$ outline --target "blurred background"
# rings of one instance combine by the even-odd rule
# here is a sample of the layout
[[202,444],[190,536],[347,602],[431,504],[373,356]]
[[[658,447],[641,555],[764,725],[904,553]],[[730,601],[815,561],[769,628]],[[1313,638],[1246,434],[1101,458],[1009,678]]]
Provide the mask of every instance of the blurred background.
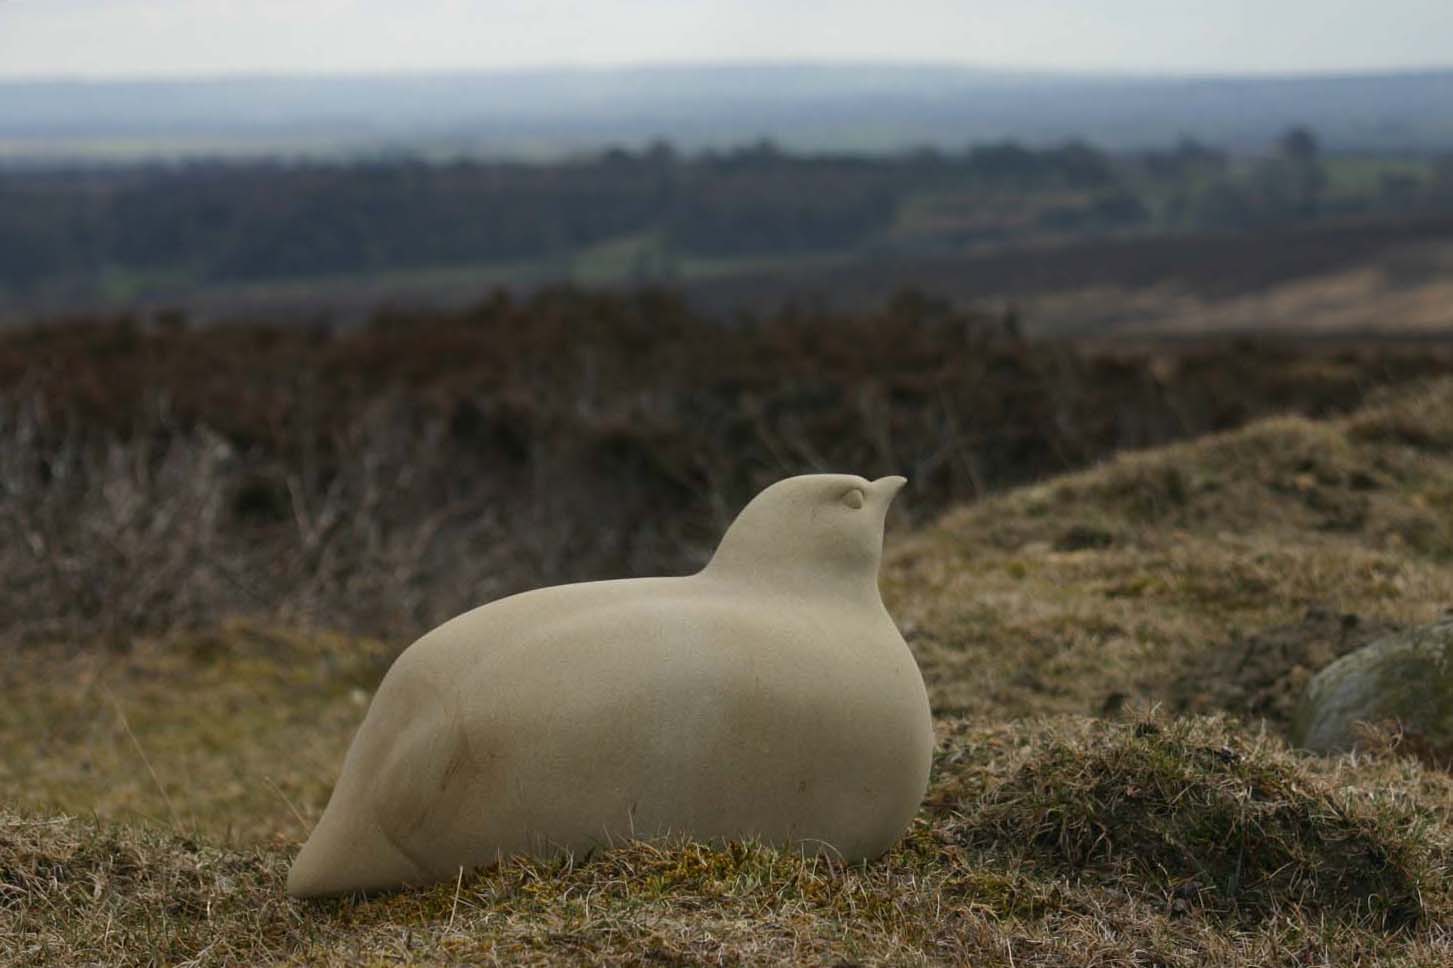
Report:
[[1193,10],[1142,0],[970,4],[907,0],[891,16],[870,2],[498,2],[2,0],[0,21],[0,635],[10,640],[113,643],[241,615],[406,639],[470,605],[536,584],[694,569],[740,504],[773,478],[814,469],[905,474],[914,482],[894,527],[927,520],[943,508],[1132,449],[1234,427],[1266,413],[1329,415],[1355,408],[1374,388],[1453,370],[1453,20],[1445,0],[1229,2]]

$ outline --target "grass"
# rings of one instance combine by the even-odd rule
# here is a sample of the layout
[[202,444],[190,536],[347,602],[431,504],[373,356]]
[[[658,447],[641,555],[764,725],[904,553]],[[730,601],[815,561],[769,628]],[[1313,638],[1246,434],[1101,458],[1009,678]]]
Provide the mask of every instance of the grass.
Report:
[[306,827],[317,818],[352,730],[393,649],[384,643],[237,623],[111,651],[33,647],[13,653],[1,671],[0,774],[0,964],[966,964],[1062,965],[1445,964],[1453,959],[1453,777],[1404,754],[1393,736],[1345,758],[1314,758],[1286,747],[1286,702],[1313,667],[1377,630],[1428,621],[1453,604],[1453,380],[1378,396],[1353,415],[1323,422],[1280,417],[1216,437],[1134,455],[963,508],[891,544],[884,593],[926,672],[940,735],[931,790],[908,836],[881,861],[851,867],[749,844],[630,844],[571,862],[517,861],[432,889],[361,900],[301,903],[284,898],[285,869]]
[[305,806],[309,828],[320,812],[352,732],[391,654],[381,643],[314,634],[283,633],[246,625],[234,625],[184,639],[144,643],[126,654],[85,652],[61,659],[47,650],[24,650],[8,658],[0,682],[9,699],[0,710],[0,736],[15,739],[0,766],[0,784],[10,805],[38,812],[83,809],[108,818],[172,827],[228,844],[296,840],[306,833],[296,805]]
[[633,233],[608,239],[583,248],[574,255],[570,270],[571,279],[575,282],[590,285],[625,282],[643,273],[646,266],[665,268],[667,256],[659,230]]
[[907,839],[880,861],[851,867],[749,844],[630,844],[578,862],[517,861],[431,889],[371,899],[305,903],[286,900],[282,889],[292,844],[276,841],[228,846],[166,826],[0,812],[0,866],[7,895],[1,915],[15,964],[474,964],[880,964],[1007,963],[1040,965],[1338,963],[1385,956],[1432,964],[1453,952],[1446,929],[1449,840],[1445,817],[1453,792],[1448,779],[1397,757],[1317,762],[1293,755],[1270,737],[1250,737],[1214,719],[1122,724],[1052,718],[1012,726],[945,719],[932,791]]
[[1428,915],[1422,885],[1438,876],[1420,867],[1424,859],[1398,827],[1410,818],[1358,809],[1305,778],[1296,765],[1235,731],[1183,720],[1166,727],[1146,720],[1132,726],[1097,723],[1042,743],[1009,779],[993,788],[966,818],[960,839],[969,845],[1028,857],[1039,867],[1154,896],[1191,901],[1207,913],[1253,924],[1289,913],[1325,913],[1379,932],[1414,927]]
[[1331,157],[1322,161],[1327,180],[1327,194],[1335,200],[1375,198],[1382,189],[1384,176],[1403,176],[1420,180],[1425,179],[1432,173],[1432,165],[1423,159],[1406,158]]
[[[1041,712],[1092,714],[1127,702],[1166,703],[1183,710],[1244,712],[1245,707],[1196,701],[1186,680],[1269,630],[1321,622],[1323,612],[1372,629],[1429,622],[1453,603],[1453,520],[1447,513],[1453,481],[1453,381],[1381,399],[1340,421],[1274,418],[1228,434],[1113,459],[1092,470],[1019,490],[954,512],[898,544],[884,575],[885,597],[921,660],[937,710],[999,719]],[[1272,671],[1250,662],[1222,679],[1249,688]],[[1276,729],[1286,725],[1285,710],[1270,715]],[[1286,668],[1293,681],[1309,672]]]

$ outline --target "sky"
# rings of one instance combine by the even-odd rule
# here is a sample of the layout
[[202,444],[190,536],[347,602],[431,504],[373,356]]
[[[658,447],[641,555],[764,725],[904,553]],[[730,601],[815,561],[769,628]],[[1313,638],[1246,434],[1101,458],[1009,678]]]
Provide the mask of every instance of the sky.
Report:
[[1291,73],[1453,67],[1453,0],[906,0],[0,0],[0,77],[148,77],[272,73],[372,73],[706,62],[832,60],[949,63],[983,67],[1147,73]]

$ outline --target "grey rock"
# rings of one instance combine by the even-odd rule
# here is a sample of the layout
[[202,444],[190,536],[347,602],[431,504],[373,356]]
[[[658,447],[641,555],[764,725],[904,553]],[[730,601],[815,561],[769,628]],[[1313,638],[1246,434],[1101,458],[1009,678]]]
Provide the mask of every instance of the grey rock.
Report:
[[1297,745],[1323,754],[1356,749],[1362,724],[1395,725],[1408,739],[1410,751],[1444,765],[1453,760],[1453,615],[1429,625],[1390,635],[1332,662],[1309,681],[1292,723],[1292,739]]

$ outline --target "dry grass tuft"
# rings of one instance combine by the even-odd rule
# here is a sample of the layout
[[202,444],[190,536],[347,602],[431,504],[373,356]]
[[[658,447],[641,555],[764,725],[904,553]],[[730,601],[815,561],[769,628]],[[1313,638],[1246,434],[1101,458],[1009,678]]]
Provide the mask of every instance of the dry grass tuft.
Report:
[[89,964],[161,965],[186,963],[265,963],[309,933],[307,919],[276,890],[286,872],[286,856],[278,850],[223,848],[196,839],[169,834],[144,826],[123,826],[63,817],[30,817],[2,811],[0,823],[0,936],[6,937],[7,965]]
[[14,942],[2,964],[147,964],[903,964],[1142,965],[1152,951],[1158,964],[1348,963],[1376,956],[1433,964],[1453,955],[1448,931],[1451,782],[1396,757],[1318,763],[1211,718],[1135,726],[1051,719],[1013,727],[946,719],[927,807],[901,845],[877,862],[849,866],[752,844],[626,844],[589,858],[515,861],[432,888],[365,899],[294,903],[282,894],[291,845],[275,842],[237,848],[144,825],[0,813],[0,932]]
[[1094,724],[1074,737],[1057,736],[1038,746],[1016,773],[968,812],[961,835],[966,843],[1020,855],[1081,878],[1128,888],[1182,912],[1190,905],[1248,922],[1273,917],[1329,915],[1377,931],[1399,930],[1417,925],[1425,916],[1423,886],[1437,879],[1426,871],[1428,849],[1396,811],[1372,812],[1338,798],[1328,786],[1307,776],[1291,758],[1266,744],[1211,722]]

